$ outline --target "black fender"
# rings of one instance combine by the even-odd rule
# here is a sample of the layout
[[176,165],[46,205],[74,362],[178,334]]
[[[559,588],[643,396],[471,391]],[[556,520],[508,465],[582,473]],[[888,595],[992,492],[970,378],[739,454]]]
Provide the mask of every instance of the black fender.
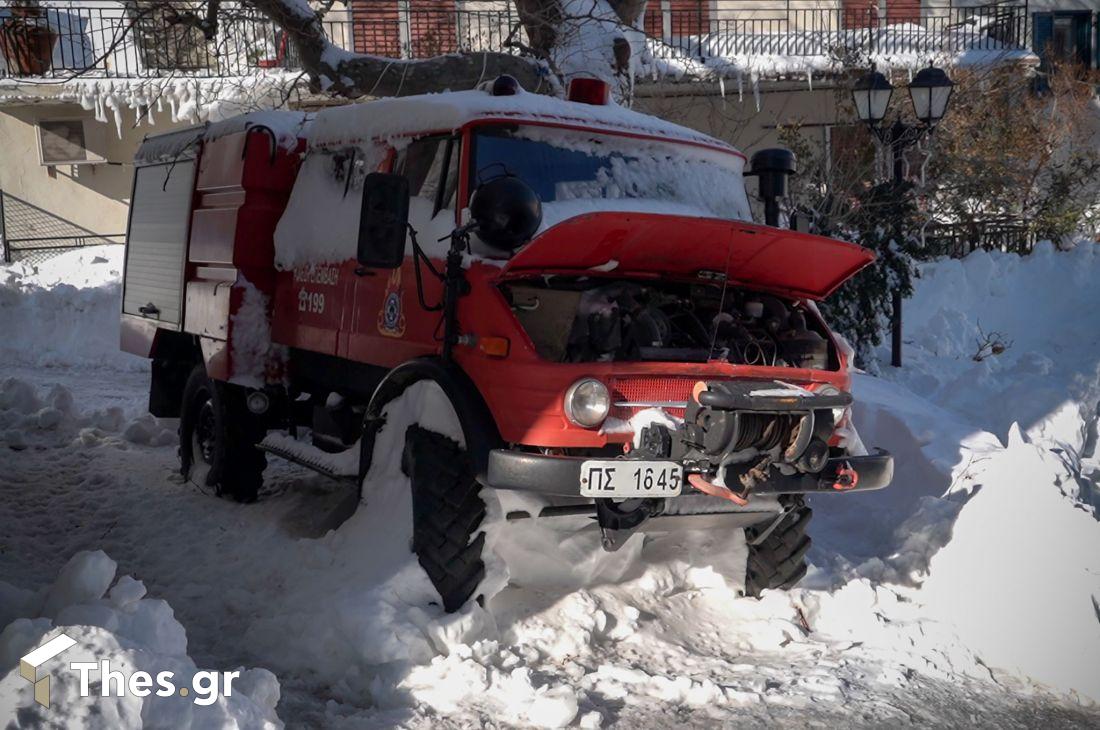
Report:
[[438,384],[451,402],[461,425],[472,467],[479,482],[486,484],[489,453],[494,449],[501,448],[503,443],[492,415],[472,380],[458,365],[446,365],[437,357],[424,357],[408,361],[391,370],[376,388],[370,400],[365,414],[360,456],[359,477],[360,486],[370,466],[376,434],[383,423],[382,414],[384,406],[416,382],[430,380]]

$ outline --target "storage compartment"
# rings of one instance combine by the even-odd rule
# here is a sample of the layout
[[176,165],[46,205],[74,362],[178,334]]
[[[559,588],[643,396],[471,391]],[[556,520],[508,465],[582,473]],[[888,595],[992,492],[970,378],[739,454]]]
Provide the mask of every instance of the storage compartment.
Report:
[[123,312],[156,321],[159,326],[179,329],[182,319],[184,266],[186,259],[192,194],[194,189],[195,159],[178,159],[171,162],[137,167],[128,226],[123,301]]

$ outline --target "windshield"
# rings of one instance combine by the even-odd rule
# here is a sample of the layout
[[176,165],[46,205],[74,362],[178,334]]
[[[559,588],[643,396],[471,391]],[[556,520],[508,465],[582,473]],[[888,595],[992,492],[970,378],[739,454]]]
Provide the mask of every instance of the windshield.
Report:
[[743,159],[737,155],[683,144],[630,138],[590,131],[522,125],[496,125],[479,128],[475,134],[471,188],[504,172],[516,175],[533,187],[546,207],[552,223],[569,216],[553,215],[555,206],[572,213],[603,210],[625,210],[747,220],[750,215],[742,177]]

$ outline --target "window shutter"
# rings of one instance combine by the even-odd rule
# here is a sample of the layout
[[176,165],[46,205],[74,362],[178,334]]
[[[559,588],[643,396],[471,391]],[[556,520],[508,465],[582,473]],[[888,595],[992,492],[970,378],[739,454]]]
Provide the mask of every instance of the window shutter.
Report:
[[1033,50],[1043,61],[1045,66],[1047,59],[1048,46],[1051,41],[1053,33],[1053,15],[1049,13],[1035,13],[1033,16]]
[[1081,13],[1074,16],[1075,49],[1079,61],[1087,68],[1091,66],[1092,56],[1092,13]]

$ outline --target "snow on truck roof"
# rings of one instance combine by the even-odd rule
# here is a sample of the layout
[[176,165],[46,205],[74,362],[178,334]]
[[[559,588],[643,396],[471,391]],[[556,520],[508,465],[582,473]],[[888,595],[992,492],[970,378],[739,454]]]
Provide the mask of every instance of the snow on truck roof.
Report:
[[739,151],[726,143],[692,129],[614,104],[595,105],[521,91],[511,96],[495,96],[487,91],[472,90],[380,99],[325,109],[315,114],[293,111],[266,111],[244,114],[222,121],[146,137],[135,156],[137,164],[148,164],[175,159],[194,147],[200,141],[209,141],[256,126],[262,126],[272,131],[282,146],[292,149],[300,138],[306,138],[311,149],[331,149],[402,136],[456,130],[468,123],[480,119],[506,119],[522,122],[574,125],[604,131],[642,135],[707,146],[740,155]]
[[309,127],[314,114],[298,111],[259,111],[236,116],[217,122],[208,122],[201,125],[154,135],[147,135],[135,155],[135,163],[148,164],[170,161],[188,153],[201,141],[211,141],[230,134],[241,132],[253,127],[261,127],[271,131],[279,145],[287,149],[293,149]]
[[307,135],[311,149],[334,148],[398,136],[455,130],[474,120],[507,118],[514,121],[573,125],[614,132],[644,135],[703,145],[741,154],[730,145],[697,131],[610,103],[603,105],[587,104],[519,90],[515,95],[495,96],[483,89],[390,98],[326,109],[318,113]]

